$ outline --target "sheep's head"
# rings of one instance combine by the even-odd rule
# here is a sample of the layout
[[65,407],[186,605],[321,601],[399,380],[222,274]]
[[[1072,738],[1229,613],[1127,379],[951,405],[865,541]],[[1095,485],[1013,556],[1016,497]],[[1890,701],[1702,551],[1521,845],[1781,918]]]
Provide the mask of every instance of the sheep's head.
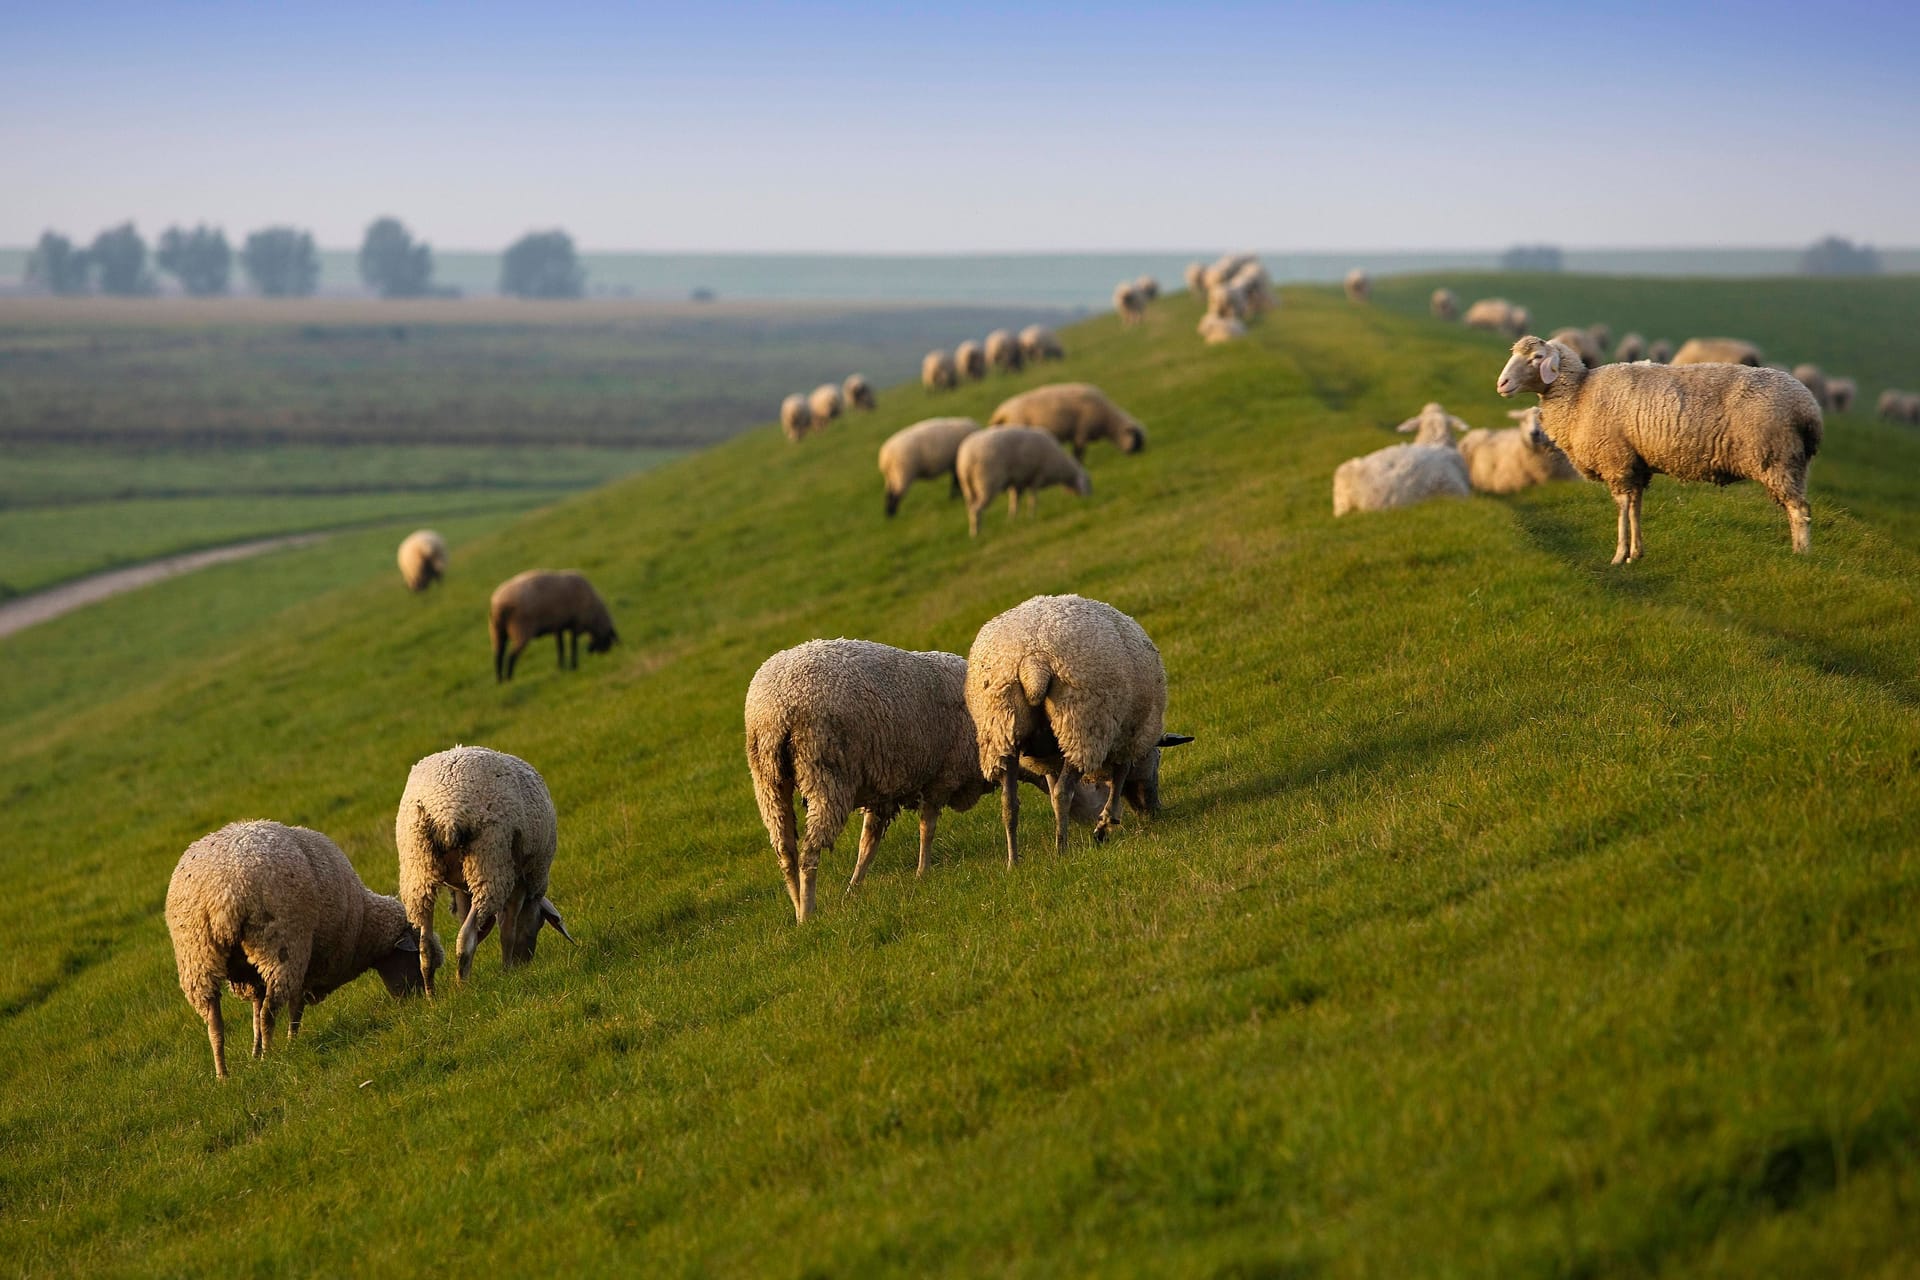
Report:
[[1522,392],[1543,393],[1558,380],[1567,364],[1579,364],[1578,356],[1563,344],[1551,343],[1534,336],[1525,336],[1515,342],[1509,359],[1498,378],[1496,389],[1501,396],[1508,397]]
[[1121,452],[1130,454],[1141,452],[1146,446],[1146,434],[1142,425],[1136,421],[1128,419],[1124,423],[1118,442]]
[[523,900],[523,904],[515,916],[512,931],[504,939],[504,964],[509,967],[525,963],[533,958],[541,928],[551,926],[571,943],[575,941],[568,931],[560,914],[550,900],[543,896],[535,900]]
[[1084,466],[1078,466],[1071,487],[1078,496],[1085,497],[1090,496],[1092,489],[1092,484],[1090,474]]
[[1122,794],[1129,805],[1138,813],[1148,816],[1156,815],[1160,810],[1159,788],[1159,764],[1162,750],[1190,743],[1194,740],[1192,736],[1167,733],[1130,769]]
[[[422,971],[420,935],[409,925],[391,949],[376,959],[373,966],[391,995],[400,998],[423,993],[426,981]],[[425,936],[429,953],[428,971],[437,972],[444,961],[444,949],[437,935],[430,932]]]
[[588,651],[597,654],[609,651],[618,640],[617,632],[610,622],[596,628],[590,635]]

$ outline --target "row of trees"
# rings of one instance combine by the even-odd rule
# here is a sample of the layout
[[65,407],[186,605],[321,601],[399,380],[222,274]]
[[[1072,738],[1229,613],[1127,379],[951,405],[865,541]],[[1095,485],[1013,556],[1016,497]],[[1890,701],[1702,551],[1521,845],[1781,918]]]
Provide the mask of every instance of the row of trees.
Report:
[[[27,260],[26,282],[60,295],[98,293],[123,296],[152,295],[158,288],[148,264],[148,247],[131,222],[102,231],[84,249],[57,231],[45,231]],[[434,286],[432,249],[393,217],[381,217],[368,227],[357,258],[362,281],[384,298],[450,296],[458,291]],[[557,230],[526,234],[507,249],[502,258],[501,292],[528,298],[575,298],[583,294],[586,280],[570,235]],[[311,233],[283,225],[249,233],[237,257],[254,291],[269,297],[309,296],[317,289],[319,258]],[[160,238],[153,259],[159,270],[174,277],[186,293],[198,297],[228,294],[235,255],[222,229],[200,225],[189,229],[170,227]]]

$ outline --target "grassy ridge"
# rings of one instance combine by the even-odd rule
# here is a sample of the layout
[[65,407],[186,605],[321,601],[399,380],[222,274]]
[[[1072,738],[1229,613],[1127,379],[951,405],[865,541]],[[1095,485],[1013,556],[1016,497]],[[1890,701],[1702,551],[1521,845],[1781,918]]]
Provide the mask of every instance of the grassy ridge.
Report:
[[[1814,472],[1815,555],[1797,558],[1763,494],[1655,485],[1646,499],[1647,561],[1611,569],[1612,504],[1585,485],[1332,522],[1328,476],[1428,398],[1492,421],[1498,341],[1297,289],[1246,343],[1203,349],[1184,299],[1156,306],[1142,332],[1078,326],[1066,373],[1098,381],[1149,424],[1146,454],[1095,453],[1092,498],[1044,494],[1037,520],[993,514],[977,543],[934,485],[884,523],[872,451],[888,430],[931,411],[981,412],[1035,374],[932,400],[912,391],[796,450],[767,429],[463,544],[448,589],[416,602],[381,576],[283,611],[271,629],[0,743],[10,828],[0,883],[17,916],[0,978],[0,1243],[20,1270],[185,1271],[217,1251],[243,1268],[387,1269],[445,1249],[473,1264],[535,1256],[552,1269],[641,1263],[666,1273],[1748,1274],[1899,1270],[1920,1175],[1920,647],[1914,623],[1920,556],[1834,497],[1879,444],[1871,424],[1838,424]],[[1171,672],[1170,725],[1200,738],[1167,759],[1165,815],[1056,859],[1031,821],[1023,867],[1004,871],[990,805],[945,819],[931,875],[913,880],[910,832],[892,833],[863,891],[796,931],[752,806],[739,746],[740,696],[766,653],[819,634],[964,650],[982,620],[1037,590],[1111,599],[1156,636]],[[488,950],[470,987],[426,1007],[356,984],[313,1012],[303,1043],[214,1086],[202,1032],[176,991],[158,905],[178,850],[224,820],[268,814],[333,833],[376,888],[393,885],[392,808],[413,759],[455,741],[482,741],[536,762],[562,811],[553,894],[583,938],[508,978]],[[582,567],[610,596],[624,645],[564,676],[537,649],[512,687],[489,684],[481,613],[491,585],[528,564]],[[12,671],[58,673],[59,653],[24,660],[0,643]],[[826,878],[851,869],[844,836]]]

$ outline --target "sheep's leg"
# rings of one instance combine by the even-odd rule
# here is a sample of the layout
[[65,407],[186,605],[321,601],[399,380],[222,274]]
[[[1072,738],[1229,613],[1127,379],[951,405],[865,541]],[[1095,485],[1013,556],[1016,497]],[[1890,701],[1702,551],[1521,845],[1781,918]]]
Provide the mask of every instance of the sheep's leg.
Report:
[[1629,515],[1630,495],[1629,491],[1617,490],[1612,493],[1617,507],[1617,541],[1612,563],[1616,565],[1624,563],[1628,557],[1629,537]]
[[565,628],[555,632],[557,659],[557,668],[562,671],[567,670],[566,636]]
[[1008,489],[1008,511],[1010,520],[1017,517],[1021,493],[1018,487]]
[[962,491],[957,472],[950,473],[951,480],[949,498],[950,500],[962,497]]
[[268,978],[268,993],[270,1004],[286,1004],[288,1010],[288,1043],[297,1038],[306,1001],[305,979],[311,955],[311,942],[306,947],[296,950]]
[[796,908],[797,922],[804,923],[813,916],[815,908],[815,887],[818,865],[821,857],[843,828],[852,806],[837,788],[833,793],[818,797],[808,810],[805,838],[800,851]]
[[970,499],[968,505],[969,529],[970,537],[977,537],[979,530],[979,523],[980,515],[985,506],[984,502],[976,504]]
[[800,909],[800,885],[798,875],[798,835],[797,822],[793,809],[793,788],[791,783],[783,782],[778,785],[778,804],[776,810],[777,830],[774,834],[774,847],[791,903],[798,917]]
[[1801,555],[1810,551],[1810,507],[1804,495],[1804,477],[1776,473],[1763,477],[1763,482],[1776,502],[1786,513],[1789,520],[1793,550]]
[[449,886],[450,912],[456,923],[463,922],[471,906],[471,895],[465,890],[459,887]]
[[[433,934],[433,918],[437,905],[438,883],[429,883],[424,888],[416,882],[410,884],[403,878],[401,889],[401,897],[409,922],[414,927],[420,944],[419,961],[424,992],[430,1001],[434,995],[434,988],[430,938]],[[459,895],[465,891],[453,889],[452,894]]]
[[925,876],[930,864],[930,855],[938,817],[940,811],[939,805],[924,805],[920,811],[919,832],[919,857],[916,876]]
[[252,990],[253,1016],[253,1057],[259,1059],[266,1055],[270,1043],[273,1019],[273,1007],[268,1001],[264,987],[256,987]]
[[505,675],[508,682],[512,679],[518,658],[527,646],[528,641],[520,640],[514,642],[508,651],[506,659]]
[[224,1026],[219,989],[216,984],[210,992],[204,991],[191,999],[191,1003],[206,1023],[215,1066],[217,1079],[226,1079],[228,1074],[224,1053]]
[[1641,529],[1641,513],[1644,488],[1635,488],[1630,494],[1628,511],[1629,517],[1629,543],[1628,558],[1630,562],[1637,561],[1643,556]]
[[1109,832],[1120,825],[1122,795],[1130,770],[1129,766],[1123,765],[1114,768],[1110,780],[1106,802],[1095,823],[1093,836],[1096,843],[1103,843]]
[[1018,861],[1017,837],[1020,803],[1018,789],[1020,782],[1018,752],[1003,758],[1002,803],[1003,823],[1006,837],[1008,866],[1013,867]]
[[574,630],[571,635],[570,654],[570,664],[572,669],[578,670],[579,630]]
[[1063,763],[1061,773],[1053,779],[1051,796],[1055,819],[1056,835],[1056,853],[1062,856],[1066,854],[1072,799],[1082,775],[1080,770],[1069,761]]
[[857,860],[847,891],[849,895],[858,887],[894,814],[890,808],[870,808],[865,810]]
[[479,945],[491,928],[498,909],[490,885],[474,893],[469,911],[458,935],[457,944],[457,977],[464,983],[469,977],[473,960]]

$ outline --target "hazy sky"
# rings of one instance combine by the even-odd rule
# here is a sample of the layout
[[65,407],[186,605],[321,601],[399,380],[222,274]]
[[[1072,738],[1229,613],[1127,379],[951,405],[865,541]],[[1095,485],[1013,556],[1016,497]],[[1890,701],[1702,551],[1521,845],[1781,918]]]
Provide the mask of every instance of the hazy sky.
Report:
[[309,227],[324,245],[353,246],[372,217],[393,212],[438,248],[497,248],[528,228],[564,225],[585,249],[911,251],[1181,248],[1238,244],[1280,249],[1480,248],[1543,239],[1571,246],[1798,245],[1833,230],[1885,246],[1920,245],[1920,3],[1586,3],[1051,6],[1043,3],[621,6],[558,1],[539,5],[0,3],[0,244],[27,244],[49,225],[79,237],[131,216],[150,237],[172,222],[214,221],[233,235],[276,221]]

